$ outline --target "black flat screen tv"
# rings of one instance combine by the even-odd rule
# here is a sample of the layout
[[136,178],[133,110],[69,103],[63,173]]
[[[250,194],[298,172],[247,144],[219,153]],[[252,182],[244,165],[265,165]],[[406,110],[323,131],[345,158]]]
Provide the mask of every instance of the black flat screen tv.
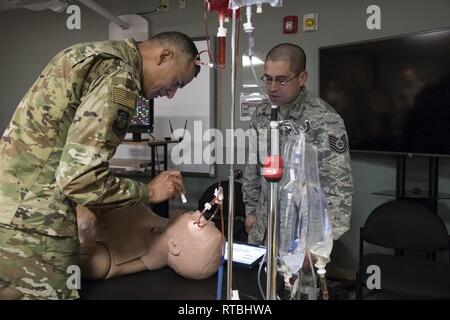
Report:
[[437,156],[450,157],[450,28],[406,35],[397,37],[319,48],[320,70],[319,88],[321,97],[331,105],[342,117],[346,125],[351,151]]

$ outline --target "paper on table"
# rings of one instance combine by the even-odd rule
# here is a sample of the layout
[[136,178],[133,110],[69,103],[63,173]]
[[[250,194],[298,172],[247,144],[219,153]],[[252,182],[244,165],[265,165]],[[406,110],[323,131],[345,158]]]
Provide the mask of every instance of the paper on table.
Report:
[[[266,248],[244,244],[237,243],[233,243],[233,262],[242,263],[242,264],[251,265],[255,263],[259,259],[266,253]],[[228,250],[228,242],[226,242],[225,253],[225,260],[227,260]]]

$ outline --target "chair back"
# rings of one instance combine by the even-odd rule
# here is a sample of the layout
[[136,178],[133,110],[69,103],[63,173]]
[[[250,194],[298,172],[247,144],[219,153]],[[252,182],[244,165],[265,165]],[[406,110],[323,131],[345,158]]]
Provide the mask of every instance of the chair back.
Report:
[[381,205],[373,210],[367,219],[361,231],[362,240],[380,246],[388,248],[429,252],[437,252],[449,249],[449,237],[447,229],[441,218],[434,212],[426,206],[412,200],[396,200]]

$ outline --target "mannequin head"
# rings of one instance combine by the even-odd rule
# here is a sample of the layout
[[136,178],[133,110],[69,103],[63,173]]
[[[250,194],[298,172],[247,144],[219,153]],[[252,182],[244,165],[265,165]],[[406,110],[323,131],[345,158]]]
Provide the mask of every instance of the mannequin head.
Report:
[[[223,241],[221,232],[215,227],[214,223],[211,222],[204,225],[196,223],[201,215],[199,211],[193,212],[188,212],[181,215],[170,221],[165,232],[168,239],[168,259],[167,263],[175,272],[184,277],[194,279],[203,279],[208,277],[215,273],[220,265]],[[206,220],[202,217],[200,221],[204,223]]]

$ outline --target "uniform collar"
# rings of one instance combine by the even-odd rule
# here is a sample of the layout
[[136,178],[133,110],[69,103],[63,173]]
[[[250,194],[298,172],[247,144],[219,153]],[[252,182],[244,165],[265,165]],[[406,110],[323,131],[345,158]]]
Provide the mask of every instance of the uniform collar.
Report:
[[[306,100],[307,95],[307,91],[305,87],[303,86],[298,96],[295,100],[295,101],[290,104],[287,119],[292,119],[296,120],[300,119],[304,112],[306,108],[304,103]],[[268,104],[269,107],[264,110],[266,115],[270,115],[271,114],[270,101]]]
[[299,120],[303,114],[306,108],[304,102],[306,101],[307,91],[305,87],[303,86],[297,98],[291,105],[289,109],[288,118],[289,119]]
[[127,57],[131,60],[130,61],[135,67],[136,68],[140,83],[142,79],[142,58],[137,43],[134,39],[130,38],[124,40],[125,44],[132,49]]

